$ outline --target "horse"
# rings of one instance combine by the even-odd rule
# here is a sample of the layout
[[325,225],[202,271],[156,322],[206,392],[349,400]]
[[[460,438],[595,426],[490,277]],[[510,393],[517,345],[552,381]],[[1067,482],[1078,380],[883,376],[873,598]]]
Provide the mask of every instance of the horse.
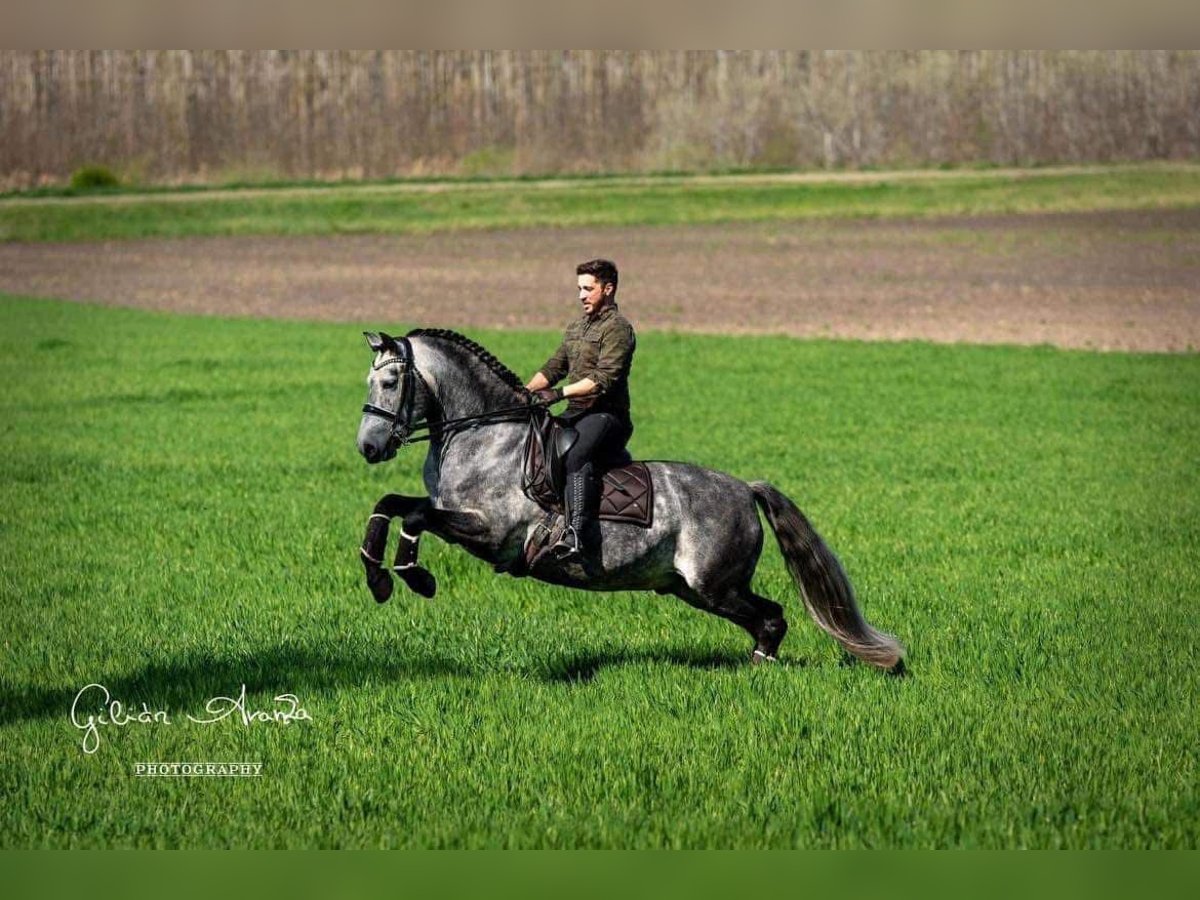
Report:
[[[429,440],[422,476],[429,496],[384,495],[371,512],[360,553],[368,586],[379,603],[391,597],[393,573],[419,595],[433,597],[437,579],[418,562],[419,539],[425,531],[493,565],[498,572],[515,572],[531,535],[547,513],[523,491],[523,448],[532,414],[543,409],[517,375],[479,344],[450,329],[422,328],[396,339],[385,333],[363,332],[374,357],[367,378],[368,393],[357,435],[357,448],[368,464],[383,464],[410,442]],[[646,461],[654,485],[652,519],[649,528],[592,519],[584,559],[542,559],[527,574],[548,583],[595,591],[644,590],[673,595],[694,607],[729,620],[748,632],[753,642],[749,663],[774,662],[788,628],[781,605],[754,592],[750,583],[763,547],[764,532],[757,510],[761,509],[772,529],[788,569],[812,620],[851,654],[881,669],[902,674],[904,649],[896,638],[869,625],[860,611],[849,580],[840,562],[795,503],[764,480],[745,482],[729,474],[683,462]],[[399,545],[391,571],[383,563],[391,520],[401,521]]]

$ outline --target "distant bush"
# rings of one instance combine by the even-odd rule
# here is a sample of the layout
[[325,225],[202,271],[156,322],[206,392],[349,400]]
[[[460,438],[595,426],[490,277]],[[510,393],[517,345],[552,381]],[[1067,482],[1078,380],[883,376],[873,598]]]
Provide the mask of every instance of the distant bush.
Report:
[[120,185],[120,179],[107,167],[100,165],[88,165],[77,169],[71,176],[70,185],[73,189],[86,190],[101,188],[115,187]]
[[459,165],[462,174],[469,177],[513,175],[515,168],[515,150],[511,147],[489,145],[465,154]]

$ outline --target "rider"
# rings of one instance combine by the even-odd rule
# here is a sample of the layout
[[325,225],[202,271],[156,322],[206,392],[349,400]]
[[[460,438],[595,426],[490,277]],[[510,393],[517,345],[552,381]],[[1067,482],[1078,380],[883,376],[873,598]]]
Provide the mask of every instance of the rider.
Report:
[[[581,555],[583,527],[595,505],[594,466],[622,451],[632,434],[628,381],[636,340],[633,327],[619,311],[615,300],[618,284],[618,269],[612,261],[596,258],[577,266],[579,297],[584,315],[568,324],[561,345],[526,387],[548,405],[565,398],[570,402],[561,419],[574,426],[580,435],[565,457],[566,481],[565,491],[567,530],[553,549],[562,556]],[[562,388],[552,387],[565,376],[567,380]]]

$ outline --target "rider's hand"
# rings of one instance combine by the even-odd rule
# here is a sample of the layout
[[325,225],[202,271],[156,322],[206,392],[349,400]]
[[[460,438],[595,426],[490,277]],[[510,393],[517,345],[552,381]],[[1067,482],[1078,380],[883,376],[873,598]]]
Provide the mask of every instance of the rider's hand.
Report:
[[533,392],[534,397],[541,403],[548,406],[564,398],[561,389],[555,388],[546,388]]

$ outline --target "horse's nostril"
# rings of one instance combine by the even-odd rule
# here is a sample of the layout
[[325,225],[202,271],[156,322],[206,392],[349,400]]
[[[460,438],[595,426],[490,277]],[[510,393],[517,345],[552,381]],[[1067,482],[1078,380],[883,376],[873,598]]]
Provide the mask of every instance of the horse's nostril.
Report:
[[362,449],[362,452],[365,458],[369,461],[373,461],[378,452],[375,446],[371,444],[365,444]]

